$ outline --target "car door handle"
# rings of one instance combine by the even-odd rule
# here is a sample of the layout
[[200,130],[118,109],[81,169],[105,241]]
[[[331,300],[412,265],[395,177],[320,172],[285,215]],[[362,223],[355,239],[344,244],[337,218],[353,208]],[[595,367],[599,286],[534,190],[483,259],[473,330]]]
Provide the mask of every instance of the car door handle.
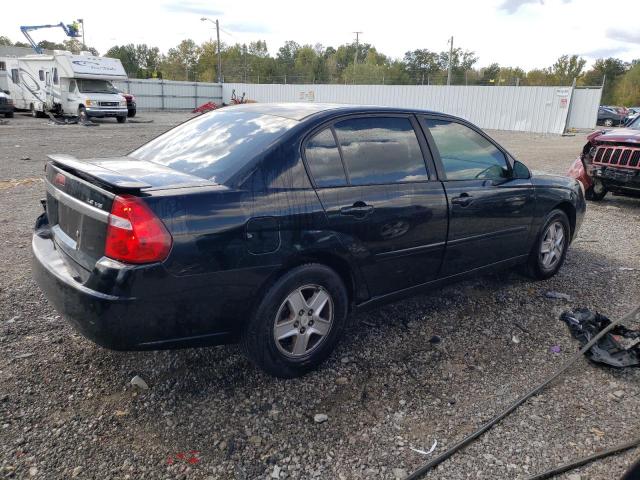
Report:
[[343,215],[350,215],[359,217],[363,217],[369,215],[374,209],[373,205],[368,205],[364,202],[358,201],[353,204],[352,206],[348,207],[342,207],[339,212]]
[[460,205],[461,207],[465,207],[471,204],[473,200],[473,197],[466,193],[462,193],[457,197],[452,198],[451,203],[456,205]]

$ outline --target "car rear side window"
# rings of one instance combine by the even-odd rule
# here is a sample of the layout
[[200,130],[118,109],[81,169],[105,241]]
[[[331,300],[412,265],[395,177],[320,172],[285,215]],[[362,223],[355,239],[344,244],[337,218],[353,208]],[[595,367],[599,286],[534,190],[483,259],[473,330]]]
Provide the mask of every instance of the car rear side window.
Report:
[[421,181],[428,180],[426,168],[418,140],[410,120],[403,117],[377,117],[347,119],[334,125],[336,134],[341,147],[344,161],[352,185],[381,184],[411,181]]
[[333,134],[331,130],[327,128],[314,136],[307,143],[305,149],[305,157],[311,173],[317,187],[326,187],[343,186],[347,185],[347,181],[344,169],[338,148]]
[[425,120],[440,155],[447,180],[502,179],[508,177],[508,169],[505,156],[496,146],[484,137],[470,128],[459,123],[446,120],[432,119]]

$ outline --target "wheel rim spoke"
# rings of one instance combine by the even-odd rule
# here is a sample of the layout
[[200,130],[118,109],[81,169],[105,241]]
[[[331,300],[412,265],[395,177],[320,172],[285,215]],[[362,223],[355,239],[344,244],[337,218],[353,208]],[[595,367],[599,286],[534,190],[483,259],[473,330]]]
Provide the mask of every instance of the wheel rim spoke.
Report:
[[319,289],[314,295],[309,303],[309,307],[314,313],[317,312],[318,316],[322,312],[326,305],[329,300],[329,296],[327,292],[323,289]]
[[298,329],[294,327],[294,320],[287,320],[287,321],[280,323],[275,326],[274,333],[276,340],[283,340],[290,337],[298,334]]
[[298,334],[295,338],[295,340],[292,352],[295,355],[302,355],[306,353],[309,340],[309,332],[304,334]]
[[310,332],[313,334],[324,336],[329,332],[331,326],[331,322],[323,319],[319,318],[315,320],[313,327],[311,327]]

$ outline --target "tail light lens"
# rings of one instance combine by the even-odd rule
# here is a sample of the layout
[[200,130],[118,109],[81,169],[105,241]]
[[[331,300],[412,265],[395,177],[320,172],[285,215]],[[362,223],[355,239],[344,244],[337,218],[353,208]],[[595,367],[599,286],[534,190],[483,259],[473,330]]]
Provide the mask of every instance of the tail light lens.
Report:
[[113,259],[136,264],[149,263],[163,261],[168,255],[172,245],[172,237],[162,222],[140,198],[129,195],[121,195],[115,197],[109,217],[106,240],[105,255]]

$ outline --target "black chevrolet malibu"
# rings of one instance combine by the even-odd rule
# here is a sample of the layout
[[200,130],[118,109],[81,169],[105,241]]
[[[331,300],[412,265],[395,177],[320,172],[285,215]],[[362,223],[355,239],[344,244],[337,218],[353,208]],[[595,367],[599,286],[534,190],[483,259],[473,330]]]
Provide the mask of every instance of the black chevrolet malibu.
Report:
[[187,121],[122,157],[81,160],[65,155],[51,155],[46,167],[46,210],[37,220],[32,241],[35,278],[55,308],[85,336],[108,348],[124,350],[157,349],[242,342],[249,358],[269,373],[286,378],[300,375],[318,365],[333,349],[351,312],[434,288],[443,283],[491,269],[522,264],[534,279],[554,276],[563,263],[569,245],[580,226],[586,208],[583,193],[574,178],[530,174],[530,170],[474,125],[455,117],[427,111],[373,107],[311,104],[252,104],[224,108]]

